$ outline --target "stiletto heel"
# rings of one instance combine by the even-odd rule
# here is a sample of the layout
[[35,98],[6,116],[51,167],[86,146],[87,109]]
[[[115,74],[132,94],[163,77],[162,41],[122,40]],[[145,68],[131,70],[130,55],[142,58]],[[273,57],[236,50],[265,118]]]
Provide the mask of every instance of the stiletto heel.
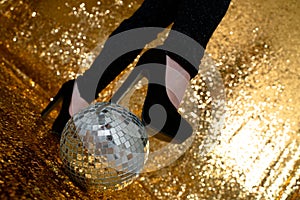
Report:
[[47,117],[52,110],[61,102],[63,98],[62,94],[63,92],[62,87],[55,96],[48,104],[46,108],[41,112],[41,117],[43,118]]
[[118,104],[123,98],[127,93],[128,95],[129,90],[135,85],[143,78],[142,72],[143,71],[139,69],[141,68],[135,68],[129,75],[124,82],[120,88],[115,92],[110,100],[110,102],[112,102]]
[[163,141],[174,143],[181,143],[191,136],[193,132],[191,125],[179,114],[177,110],[171,102],[168,97],[165,84],[166,62],[166,55],[161,50],[151,49],[144,53],[137,64],[137,65],[122,85],[113,96],[110,101],[117,103],[132,87],[135,84],[143,77],[148,78],[148,88],[143,107],[142,114],[142,121],[148,130],[157,133],[153,136]]
[[53,99],[41,113],[41,117],[46,117],[62,100],[62,106],[60,111],[52,126],[52,132],[60,136],[63,129],[68,120],[70,119],[69,108],[72,96],[72,93],[75,80],[70,80],[66,82],[65,82],[60,89]]

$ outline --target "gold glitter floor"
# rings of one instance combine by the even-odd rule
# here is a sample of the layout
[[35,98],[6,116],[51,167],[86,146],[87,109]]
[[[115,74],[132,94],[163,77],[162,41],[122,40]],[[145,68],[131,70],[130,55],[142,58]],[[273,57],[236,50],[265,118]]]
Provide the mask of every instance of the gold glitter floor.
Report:
[[[88,67],[91,61],[99,50],[99,45],[112,30],[125,18],[131,15],[142,1],[116,0],[99,1],[93,0],[51,0],[47,1],[27,0],[12,1],[8,0],[0,0],[0,97],[0,131],[0,199],[164,199],[300,199],[300,110],[298,106],[300,102],[300,60],[300,2],[296,0],[233,0],[227,14],[210,41],[207,51],[215,61],[224,81],[226,93],[226,117],[220,144],[216,146],[210,154],[203,156],[199,151],[200,137],[196,137],[191,148],[173,164],[160,170],[144,174],[135,182],[123,190],[111,193],[87,193],[82,191],[70,181],[63,171],[59,157],[59,140],[49,132],[55,113],[43,121],[39,116],[40,112],[62,83]],[[210,101],[207,93],[201,93],[204,104]],[[102,97],[107,98],[112,92],[109,88]],[[195,85],[202,81],[196,79],[193,83]],[[204,122],[206,116],[199,116]],[[205,126],[198,132],[205,132]]]

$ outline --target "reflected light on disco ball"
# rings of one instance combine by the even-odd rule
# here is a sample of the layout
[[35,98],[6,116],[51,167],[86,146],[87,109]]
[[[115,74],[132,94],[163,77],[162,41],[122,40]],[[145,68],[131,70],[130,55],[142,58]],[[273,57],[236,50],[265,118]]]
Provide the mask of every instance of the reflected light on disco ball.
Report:
[[82,187],[88,190],[95,190],[99,191],[108,190],[118,190],[122,189],[134,181],[142,170],[147,159],[149,151],[149,146],[148,137],[145,128],[139,119],[133,114],[126,109],[116,104],[110,103],[99,103],[99,102],[89,106],[73,116],[66,125],[63,131],[60,143],[60,154],[63,164],[65,170],[71,179]]

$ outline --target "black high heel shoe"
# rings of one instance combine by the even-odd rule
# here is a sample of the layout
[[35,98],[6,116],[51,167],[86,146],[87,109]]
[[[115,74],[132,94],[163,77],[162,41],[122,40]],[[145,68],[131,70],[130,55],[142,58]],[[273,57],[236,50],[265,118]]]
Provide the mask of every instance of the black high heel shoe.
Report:
[[193,134],[193,130],[190,124],[179,114],[167,95],[165,79],[166,69],[166,54],[162,50],[156,49],[150,49],[142,55],[137,65],[116,93],[111,97],[111,102],[117,103],[141,78],[146,77],[148,80],[148,88],[142,111],[142,121],[148,130],[150,129],[154,130],[156,134],[154,135],[157,139],[178,144],[183,142]]
[[54,107],[58,105],[58,103],[62,101],[62,106],[60,111],[52,126],[52,132],[60,136],[66,123],[71,117],[69,113],[69,108],[71,101],[74,83],[75,83],[75,79],[68,81],[64,83],[56,95],[53,99],[41,113],[41,116],[44,117],[48,115],[54,108]]

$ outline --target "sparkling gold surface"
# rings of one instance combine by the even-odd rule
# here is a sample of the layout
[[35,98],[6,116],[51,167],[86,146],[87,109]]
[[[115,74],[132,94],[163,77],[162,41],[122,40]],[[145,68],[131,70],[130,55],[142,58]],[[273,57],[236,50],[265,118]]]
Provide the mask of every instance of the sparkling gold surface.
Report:
[[[207,134],[211,116],[210,107],[210,94],[199,76],[192,81],[192,87],[199,101],[203,106],[198,118],[200,122],[196,137],[191,148],[173,164],[160,170],[144,174],[135,182],[121,191],[110,193],[88,193],[81,190],[69,180],[63,171],[59,155],[59,140],[48,131],[56,113],[43,121],[38,115],[63,82],[86,69],[101,48],[101,44],[110,32],[125,18],[131,15],[142,1],[117,0],[99,1],[94,0],[36,1],[27,0],[19,1],[0,0],[0,85],[0,108],[1,112],[0,129],[0,199],[7,199],[192,199],[300,199],[300,110],[298,106],[300,99],[299,87],[300,83],[300,48],[300,2],[296,0],[242,0],[233,0],[227,14],[210,41],[207,51],[215,61],[223,77],[226,91],[226,118],[220,143],[207,155],[202,153],[202,135]],[[100,101],[108,98],[116,86],[115,82],[100,96]],[[191,106],[187,99],[182,105],[183,109]],[[153,147],[159,148],[161,144],[153,142]],[[141,100],[132,98],[132,105]],[[141,88],[136,94],[142,94],[145,89]],[[134,111],[139,112],[139,104]]]

